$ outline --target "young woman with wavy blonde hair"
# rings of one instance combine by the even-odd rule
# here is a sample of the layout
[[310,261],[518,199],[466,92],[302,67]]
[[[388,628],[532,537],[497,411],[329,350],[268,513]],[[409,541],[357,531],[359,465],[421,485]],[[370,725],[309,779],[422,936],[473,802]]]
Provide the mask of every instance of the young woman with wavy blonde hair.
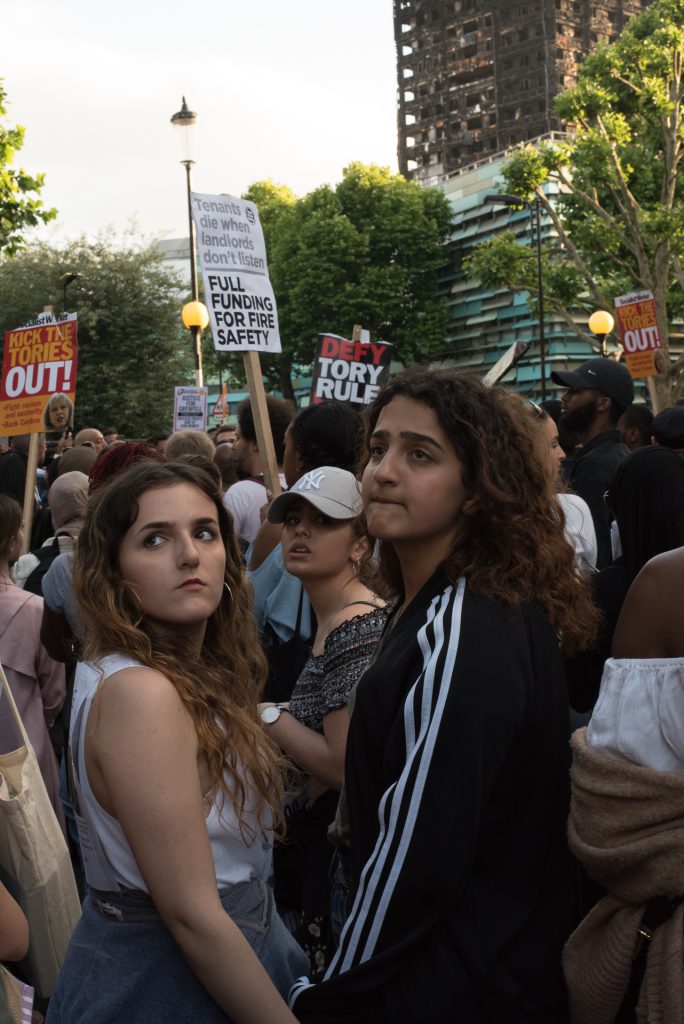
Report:
[[276,915],[269,887],[272,827],[282,798],[280,754],[264,734],[256,711],[264,667],[249,609],[244,574],[232,526],[214,483],[202,470],[188,465],[141,463],[116,477],[93,496],[76,555],[74,582],[85,632],[84,659],[77,670],[72,717],[71,763],[76,812],[89,892],[49,1009],[49,1024],[179,1021],[292,1022],[282,997],[307,960]]

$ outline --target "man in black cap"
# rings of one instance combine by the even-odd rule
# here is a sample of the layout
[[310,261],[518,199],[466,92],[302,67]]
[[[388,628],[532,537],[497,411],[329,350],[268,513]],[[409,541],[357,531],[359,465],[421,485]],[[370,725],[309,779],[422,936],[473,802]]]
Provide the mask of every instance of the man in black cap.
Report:
[[655,416],[652,425],[652,434],[656,445],[668,447],[684,458],[684,406],[677,406],[664,409]]
[[553,372],[550,377],[554,383],[564,386],[566,390],[561,397],[562,407],[559,425],[566,429],[577,433],[582,447],[578,452],[569,473],[569,483],[572,489],[587,502],[593,517],[597,540],[597,568],[601,569],[611,562],[610,517],[604,498],[616,468],[629,451],[623,441],[616,424],[634,398],[633,380],[626,367],[608,358],[596,358],[586,362],[573,371]]

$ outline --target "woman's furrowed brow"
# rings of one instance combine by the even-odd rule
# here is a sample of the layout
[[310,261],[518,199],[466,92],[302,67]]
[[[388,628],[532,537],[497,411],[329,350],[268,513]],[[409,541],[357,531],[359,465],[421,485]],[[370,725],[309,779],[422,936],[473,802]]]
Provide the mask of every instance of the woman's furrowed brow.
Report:
[[170,528],[174,525],[172,521],[153,521],[144,524],[138,528],[137,532],[138,534],[151,529],[166,529]]
[[420,434],[413,430],[402,430],[398,436],[410,441],[419,441],[423,444],[432,444],[440,450],[441,444],[428,434]]
[[[410,441],[411,443],[426,444],[430,445],[442,451],[444,450],[442,445],[431,436],[412,431],[401,431],[398,436],[402,440]],[[376,430],[371,435],[369,439],[371,442],[379,440],[387,441],[389,435],[388,431],[384,430]]]
[[[172,529],[175,525],[175,521],[153,521],[144,524],[137,529],[138,534],[151,529]],[[201,517],[193,521],[193,528],[209,525],[217,526],[218,522],[216,518],[210,517]]]
[[443,450],[439,442],[429,435],[424,435],[420,433],[411,431],[404,431],[399,435],[402,439],[410,441],[414,443],[427,444],[431,445],[441,450]]

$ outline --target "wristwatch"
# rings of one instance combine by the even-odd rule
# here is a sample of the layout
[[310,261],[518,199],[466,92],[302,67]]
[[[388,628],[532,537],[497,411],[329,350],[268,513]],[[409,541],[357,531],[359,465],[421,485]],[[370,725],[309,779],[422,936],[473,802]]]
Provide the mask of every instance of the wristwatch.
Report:
[[269,725],[274,724],[279,718],[282,712],[289,710],[282,705],[277,704],[264,708],[261,712],[261,719],[264,724]]

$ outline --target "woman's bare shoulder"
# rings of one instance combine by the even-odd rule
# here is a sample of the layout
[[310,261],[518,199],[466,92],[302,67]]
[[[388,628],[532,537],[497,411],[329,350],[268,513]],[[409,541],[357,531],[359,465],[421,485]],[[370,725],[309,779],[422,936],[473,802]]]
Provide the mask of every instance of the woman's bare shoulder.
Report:
[[613,639],[612,652],[615,658],[655,658],[684,656],[684,547],[659,555],[649,561],[635,579],[626,597]]
[[121,668],[110,675],[100,683],[95,700],[100,711],[121,718],[132,720],[174,716],[181,712],[183,717],[187,716],[181,697],[172,682],[164,673],[153,668],[141,665]]
[[384,612],[387,606],[384,600],[371,592],[369,592],[367,596],[349,603],[336,614],[331,621],[330,626],[330,632],[338,628],[351,620],[373,614],[379,611]]

